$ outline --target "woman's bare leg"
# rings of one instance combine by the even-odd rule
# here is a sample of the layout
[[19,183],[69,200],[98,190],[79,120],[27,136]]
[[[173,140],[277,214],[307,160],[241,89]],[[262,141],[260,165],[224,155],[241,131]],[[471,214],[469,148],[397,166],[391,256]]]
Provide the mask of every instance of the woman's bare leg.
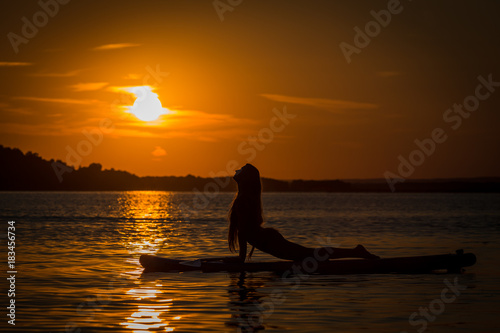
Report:
[[350,258],[354,258],[375,259],[380,259],[380,257],[372,254],[366,250],[366,248],[362,245],[358,245],[353,249],[339,248],[329,247],[325,249],[330,253],[329,259]]

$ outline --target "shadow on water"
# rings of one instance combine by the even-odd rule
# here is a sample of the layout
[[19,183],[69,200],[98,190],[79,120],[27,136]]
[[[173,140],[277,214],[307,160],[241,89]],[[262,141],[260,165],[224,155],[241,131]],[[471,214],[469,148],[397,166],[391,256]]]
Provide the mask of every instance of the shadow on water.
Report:
[[249,273],[243,272],[234,274],[230,278],[230,283],[228,287],[228,291],[230,300],[228,304],[231,311],[231,316],[230,320],[226,322],[227,326],[235,327],[239,329],[243,332],[253,332],[265,329],[263,325],[264,313],[265,310],[262,305],[262,299],[266,296],[256,289],[261,288],[265,285],[263,279],[254,279]]

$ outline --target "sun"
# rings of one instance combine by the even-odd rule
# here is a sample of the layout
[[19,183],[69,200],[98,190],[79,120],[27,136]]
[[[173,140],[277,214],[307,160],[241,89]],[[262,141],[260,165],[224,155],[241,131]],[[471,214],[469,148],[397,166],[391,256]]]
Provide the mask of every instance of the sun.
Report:
[[161,115],[168,113],[166,108],[163,108],[157,94],[153,92],[150,86],[139,86],[127,88],[127,91],[134,94],[136,96],[136,100],[132,106],[127,106],[128,111],[127,112],[131,113],[141,121],[154,121],[158,119]]

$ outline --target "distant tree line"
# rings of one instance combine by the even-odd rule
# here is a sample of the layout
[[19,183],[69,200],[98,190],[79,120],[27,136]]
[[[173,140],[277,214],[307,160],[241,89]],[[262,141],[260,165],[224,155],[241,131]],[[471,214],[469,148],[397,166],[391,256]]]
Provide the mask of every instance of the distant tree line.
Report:
[[[0,145],[0,190],[33,191],[69,190],[84,191],[160,190],[169,191],[203,191],[207,189],[213,190],[215,183],[220,191],[236,191],[236,183],[229,178],[206,178],[189,175],[178,177],[174,176],[156,177],[140,177],[125,171],[111,169],[103,171],[102,164],[93,163],[86,167],[74,168],[59,160],[46,160],[40,157],[37,153],[29,152],[25,154],[17,148],[10,148]],[[384,181],[348,182],[337,180],[296,180],[288,181],[266,178],[262,178],[263,190],[267,192],[390,192],[389,188]],[[445,180],[433,181],[407,181],[396,185],[397,192],[500,192],[500,178],[495,178],[481,179]],[[65,170],[63,177],[56,172],[62,168]]]

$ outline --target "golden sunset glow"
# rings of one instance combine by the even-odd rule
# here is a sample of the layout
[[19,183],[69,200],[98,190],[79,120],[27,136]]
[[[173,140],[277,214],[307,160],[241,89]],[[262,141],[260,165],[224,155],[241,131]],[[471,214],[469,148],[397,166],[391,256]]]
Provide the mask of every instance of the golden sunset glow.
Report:
[[207,1],[146,0],[28,0],[0,2],[0,212],[2,223],[0,238],[4,253],[2,299],[4,331],[145,333],[162,332],[354,332],[429,331],[494,332],[498,315],[498,241],[500,237],[500,0],[470,1],[211,0]]
[[[142,5],[124,5],[118,16],[113,5],[97,9],[91,5],[68,3],[28,42],[13,45],[7,38],[1,45],[0,70],[2,77],[0,141],[3,145],[37,153],[44,158],[67,161],[68,151],[87,139],[84,133],[95,132],[104,119],[112,128],[75,166],[99,163],[106,169],[125,170],[140,176],[228,175],[227,162],[234,160],[243,165],[248,162],[255,163],[266,177],[281,179],[331,179],[382,178],[386,171],[397,173],[400,157],[408,160],[419,142],[429,139],[434,129],[442,128],[447,138],[407,178],[499,176],[500,158],[489,150],[500,143],[498,132],[500,93],[494,83],[474,111],[453,111],[453,105],[463,104],[468,96],[474,96],[479,76],[498,83],[498,21],[489,15],[496,11],[494,4],[477,4],[478,15],[471,17],[464,7],[458,6],[452,18],[445,6],[404,4],[401,14],[393,15],[388,26],[363,38],[355,34],[374,19],[369,12],[385,10],[387,3],[320,1],[312,5],[307,2],[240,4],[222,13],[210,3],[147,1]],[[22,16],[31,18],[40,8],[36,1],[31,4],[12,2],[13,14],[4,17],[5,35],[12,31],[22,37]],[[461,16],[471,20],[466,31]],[[166,152],[159,157],[157,146]],[[426,25],[417,24],[424,16]]]
[[131,253],[154,254],[158,253],[166,246],[167,238],[158,236],[158,230],[164,230],[167,234],[170,232],[167,225],[157,222],[158,219],[164,219],[169,217],[168,213],[162,211],[161,206],[170,204],[169,200],[172,196],[172,193],[168,193],[147,191],[141,192],[125,192],[118,200],[117,204],[124,218],[132,219],[134,223],[119,231],[122,236],[122,245]]
[[165,331],[173,331],[174,327],[171,326],[167,317],[173,302],[172,299],[159,298],[162,296],[162,291],[152,288],[144,287],[127,291],[127,295],[132,296],[137,301],[148,301],[152,304],[144,305],[138,305],[137,311],[128,316],[125,322],[119,324],[134,332],[149,332],[149,330],[161,329]]

